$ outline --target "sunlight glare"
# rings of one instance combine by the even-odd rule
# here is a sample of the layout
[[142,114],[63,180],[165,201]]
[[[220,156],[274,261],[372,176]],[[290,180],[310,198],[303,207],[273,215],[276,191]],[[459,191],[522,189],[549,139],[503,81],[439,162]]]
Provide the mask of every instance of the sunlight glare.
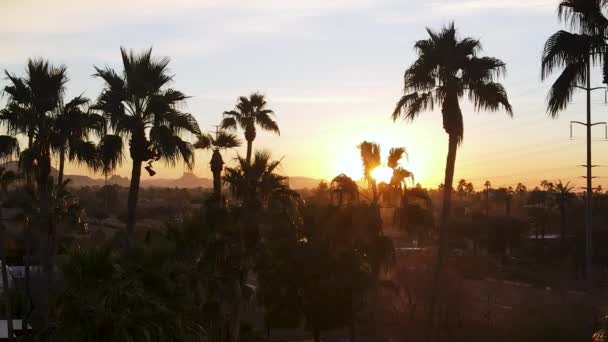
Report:
[[391,180],[393,172],[394,171],[390,168],[385,166],[379,166],[372,171],[372,177],[379,183],[383,182],[388,184]]

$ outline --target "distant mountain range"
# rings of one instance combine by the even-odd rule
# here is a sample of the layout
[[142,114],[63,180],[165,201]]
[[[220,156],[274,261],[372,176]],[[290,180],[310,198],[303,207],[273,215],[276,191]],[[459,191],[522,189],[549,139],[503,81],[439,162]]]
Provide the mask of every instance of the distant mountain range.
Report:
[[[185,173],[177,179],[159,178],[154,178],[142,180],[140,185],[144,187],[195,188],[201,187],[204,188],[212,188],[212,180],[207,178],[199,177],[192,173]],[[71,185],[75,187],[94,186],[104,186],[105,180],[101,178],[94,178],[84,175],[65,175],[63,178],[71,180]],[[291,188],[296,189],[311,189],[316,187],[321,180],[307,177],[290,177],[289,179]],[[112,175],[108,180],[108,184],[113,184],[128,188],[130,184],[129,178],[116,175]],[[9,162],[1,166],[8,169],[17,170],[17,162]],[[54,167],[50,173],[55,178],[57,174],[57,171]]]

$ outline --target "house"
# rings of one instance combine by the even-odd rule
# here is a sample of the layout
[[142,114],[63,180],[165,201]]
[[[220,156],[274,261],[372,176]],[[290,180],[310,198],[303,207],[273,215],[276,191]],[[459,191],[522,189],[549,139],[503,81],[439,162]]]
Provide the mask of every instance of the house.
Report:
[[[8,324],[7,320],[0,320],[0,342],[3,342],[8,341]],[[17,320],[13,320],[13,328],[15,337],[19,337],[20,336],[24,333],[23,328],[23,321],[19,319]],[[32,330],[32,327],[28,324],[27,328],[28,332]]]

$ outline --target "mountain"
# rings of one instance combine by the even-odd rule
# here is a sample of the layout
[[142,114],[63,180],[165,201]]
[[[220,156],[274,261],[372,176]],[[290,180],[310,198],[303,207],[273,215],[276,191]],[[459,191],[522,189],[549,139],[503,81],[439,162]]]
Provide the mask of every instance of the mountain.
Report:
[[[143,187],[196,188],[200,187],[205,188],[212,188],[212,180],[207,178],[199,177],[192,173],[185,172],[181,177],[176,179],[160,178],[154,178],[142,180],[141,185]],[[71,185],[75,187],[94,186],[103,186],[106,181],[102,178],[94,178],[84,175],[65,175],[63,179],[71,179]],[[292,189],[309,189],[316,188],[321,179],[317,179],[305,177],[289,177],[289,182]],[[130,183],[129,178],[115,175],[108,178],[108,184],[114,184],[123,187],[129,187]],[[17,162],[10,162],[1,165],[7,169],[16,171],[18,167]],[[52,167],[51,174],[55,178],[57,174],[56,169]]]
[[312,189],[317,187],[322,180],[320,179],[311,178],[305,177],[289,177],[290,188],[298,190],[303,189]]

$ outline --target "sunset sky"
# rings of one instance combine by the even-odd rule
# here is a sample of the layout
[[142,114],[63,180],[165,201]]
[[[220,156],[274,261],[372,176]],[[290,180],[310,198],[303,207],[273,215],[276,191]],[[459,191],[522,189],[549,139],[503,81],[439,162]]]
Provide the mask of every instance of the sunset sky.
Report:
[[[175,75],[174,87],[193,97],[187,101],[187,109],[195,115],[204,130],[220,122],[222,112],[233,108],[237,97],[256,91],[266,94],[281,129],[281,137],[261,132],[253,147],[271,150],[274,158],[283,158],[283,172],[289,175],[329,179],[342,172],[355,177],[361,176],[357,144],[364,140],[378,141],[386,153],[391,147],[404,146],[409,150],[409,162],[404,165],[415,172],[416,180],[426,186],[435,186],[442,181],[447,143],[439,112],[423,113],[414,123],[392,122],[390,114],[402,91],[402,73],[415,59],[413,43],[426,37],[425,27],[438,28],[454,20],[462,36],[480,38],[484,47],[483,54],[500,58],[507,63],[507,76],[504,82],[516,115],[511,120],[504,112],[475,114],[464,98],[462,102],[465,118],[465,138],[457,159],[456,179],[464,177],[479,186],[488,178],[495,186],[509,186],[521,181],[532,186],[543,179],[581,182],[585,152],[583,127],[574,127],[575,140],[569,140],[570,120],[584,120],[584,93],[578,93],[569,109],[556,120],[547,119],[545,100],[550,81],[540,81],[540,61],[543,44],[549,35],[563,27],[556,18],[556,0],[455,0],[433,1],[395,0],[265,0],[245,1],[228,0],[70,1],[66,0],[42,1],[5,0],[0,3],[0,68],[22,74],[28,57],[44,57],[57,64],[67,64],[69,74],[68,97],[82,93],[91,98],[98,97],[102,82],[91,77],[94,65],[120,67],[119,47],[142,49],[153,45],[155,55],[171,57],[170,69]],[[598,92],[592,101],[595,121],[606,120],[608,108],[604,103],[604,93]],[[608,166],[608,143],[597,141],[594,146],[594,164]],[[208,178],[209,153],[199,151],[194,173]],[[160,169],[157,177],[170,178],[181,176],[182,166],[172,169]],[[608,168],[595,168],[598,184],[605,183]],[[131,166],[126,159],[118,174],[128,175]],[[604,127],[597,127],[594,133],[597,140],[604,139]],[[85,173],[71,165],[66,173]],[[235,152],[228,152],[224,159],[234,158]],[[598,69],[595,80],[601,83],[601,73]]]

